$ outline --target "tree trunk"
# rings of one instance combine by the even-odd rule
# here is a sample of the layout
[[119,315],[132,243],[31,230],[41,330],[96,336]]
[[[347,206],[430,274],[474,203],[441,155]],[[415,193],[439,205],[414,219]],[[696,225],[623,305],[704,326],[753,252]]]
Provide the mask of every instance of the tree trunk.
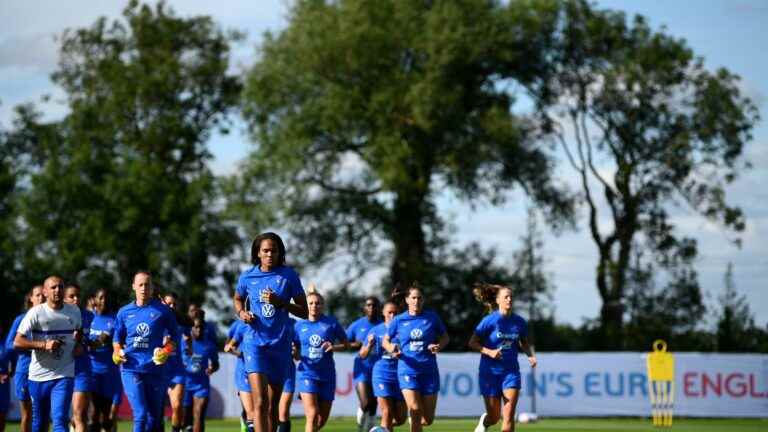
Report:
[[408,192],[398,194],[394,204],[393,215],[393,228],[390,234],[391,239],[394,245],[394,255],[391,268],[391,277],[394,285],[407,286],[415,282],[423,283],[426,275],[427,252],[425,235],[423,225],[425,216],[423,210],[425,197],[424,193]]

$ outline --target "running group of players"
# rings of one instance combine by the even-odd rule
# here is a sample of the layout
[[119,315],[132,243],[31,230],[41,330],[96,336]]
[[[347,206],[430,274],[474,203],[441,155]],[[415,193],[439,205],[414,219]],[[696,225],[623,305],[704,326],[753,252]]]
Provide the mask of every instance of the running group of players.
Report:
[[[235,380],[243,411],[242,429],[247,432],[290,432],[290,405],[298,391],[306,419],[305,432],[319,431],[329,418],[336,388],[336,377],[333,351],[358,350],[353,371],[355,386],[360,403],[357,418],[359,432],[390,430],[408,421],[411,432],[433,423],[440,384],[437,357],[450,340],[440,316],[425,308],[423,293],[416,285],[394,292],[392,298],[382,305],[376,297],[365,298],[364,315],[345,330],[335,318],[324,314],[324,297],[311,286],[306,293],[296,272],[286,264],[286,248],[278,234],[266,233],[255,238],[251,248],[252,267],[240,274],[233,298],[237,319],[230,328],[224,351],[237,356]],[[171,427],[174,432],[189,424],[194,432],[203,432],[210,389],[209,377],[220,367],[214,327],[205,321],[202,309],[191,307],[188,327],[178,324],[184,321],[176,312],[177,298],[172,293],[156,299],[150,273],[139,270],[131,283],[136,300],[110,315],[106,289],[94,293],[92,310],[79,307],[79,287],[65,286],[61,278],[52,276],[28,295],[29,310],[16,319],[0,355],[0,426],[8,409],[8,378],[12,374],[21,409],[22,432],[45,432],[51,420],[54,432],[65,432],[71,423],[77,432],[112,432],[123,390],[133,411],[133,432],[163,431],[163,407],[167,395],[171,408]],[[512,312],[512,291],[508,287],[484,284],[474,287],[475,297],[489,308],[489,314],[478,324],[467,346],[481,354],[479,378],[486,409],[474,431],[481,432],[500,421],[502,431],[514,431],[514,415],[521,383],[517,352],[525,353],[532,368],[537,360],[528,342],[526,321]],[[381,412],[380,425],[374,425],[377,409]],[[89,394],[93,408],[88,421]]]

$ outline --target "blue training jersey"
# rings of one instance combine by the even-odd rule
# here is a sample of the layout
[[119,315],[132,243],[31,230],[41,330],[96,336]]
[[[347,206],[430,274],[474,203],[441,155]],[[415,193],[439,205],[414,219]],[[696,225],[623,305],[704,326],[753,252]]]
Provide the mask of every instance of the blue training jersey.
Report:
[[94,318],[94,313],[84,308],[80,308],[82,323],[83,346],[86,350],[80,355],[74,357],[75,363],[75,374],[82,373],[91,373],[92,370],[87,343],[87,339],[90,333],[90,329]]
[[27,375],[29,370],[29,366],[31,361],[31,352],[28,350],[16,350],[14,347],[14,340],[21,322],[26,315],[26,311],[16,317],[6,338],[5,345],[6,345],[7,355],[11,363],[15,364],[15,373]]
[[206,373],[207,367],[212,366],[218,369],[219,362],[218,351],[215,345],[205,338],[198,340],[193,340],[191,344],[191,352],[188,353],[183,349],[183,362],[187,374],[187,378],[192,381],[205,381],[209,377]]
[[114,335],[116,320],[115,314],[111,313],[100,314],[94,313],[88,334],[88,338],[91,343],[101,340],[103,334],[109,336],[101,346],[92,346],[88,353],[91,364],[92,372],[96,374],[104,374],[115,370],[118,367],[113,363],[112,358],[113,351],[112,342]]
[[518,355],[520,339],[527,337],[528,327],[526,321],[518,315],[513,313],[508,317],[504,317],[499,311],[495,311],[482,319],[473,332],[480,338],[484,347],[491,349],[501,349],[502,357],[498,361],[482,354],[479,368],[480,372],[502,373],[519,371]]
[[295,325],[294,341],[300,345],[301,359],[296,371],[304,377],[320,380],[328,380],[335,377],[335,364],[332,351],[326,352],[322,346],[325,341],[333,343],[347,339],[342,327],[335,318],[321,314],[318,320],[313,322],[308,320],[299,321]]
[[242,357],[243,343],[245,337],[249,330],[249,326],[241,320],[235,320],[228,329],[228,339],[235,341],[237,344],[238,349],[241,353],[241,355],[237,357],[235,369],[235,378],[242,376],[245,372],[245,368],[243,356]]
[[438,369],[435,355],[428,350],[429,345],[437,343],[439,339],[446,331],[445,326],[437,314],[430,310],[423,310],[419,315],[410,315],[408,311],[401,313],[394,318],[387,330],[390,339],[397,339],[400,343],[401,353],[399,367],[408,372],[413,372],[417,373],[434,371]]
[[7,349],[4,341],[0,345],[0,374],[5,374],[9,372],[10,362],[12,358],[12,351]]
[[[372,360],[374,364],[373,366],[372,377],[380,381],[390,381],[397,382],[397,359],[392,357],[383,347],[382,341],[388,330],[388,326],[383,322],[370,329],[369,334],[374,336],[374,342],[369,353],[367,358]],[[391,343],[398,343],[395,338]]]
[[236,289],[237,294],[242,298],[248,297],[250,302],[249,310],[255,315],[255,319],[248,324],[252,331],[252,342],[259,346],[268,346],[283,345],[287,348],[291,342],[289,312],[284,308],[277,308],[272,304],[260,302],[261,291],[271,290],[287,304],[292,298],[305,294],[298,275],[291,267],[281,266],[264,273],[258,266],[254,266],[240,275]]
[[[367,336],[370,330],[375,326],[381,322],[379,321],[371,322],[367,317],[363,316],[350,324],[346,331],[347,338],[349,342],[360,342],[364,345],[367,341]],[[371,357],[370,355],[364,359],[360,358],[358,353],[354,361],[361,366],[370,370],[375,362],[376,359]]]
[[163,346],[164,333],[170,335],[172,340],[179,340],[178,328],[173,311],[158,300],[153,299],[146,306],[139,306],[134,302],[122,307],[117,314],[115,330],[115,342],[123,344],[127,360],[122,366],[123,370],[142,373],[160,374],[163,368],[154,364],[152,360],[154,349]]

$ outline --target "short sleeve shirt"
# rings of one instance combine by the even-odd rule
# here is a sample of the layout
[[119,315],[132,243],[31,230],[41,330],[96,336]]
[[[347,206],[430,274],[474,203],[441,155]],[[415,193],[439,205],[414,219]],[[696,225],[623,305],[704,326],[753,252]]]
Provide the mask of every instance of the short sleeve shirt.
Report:
[[75,331],[81,328],[82,323],[80,309],[76,306],[64,303],[60,309],[53,309],[46,303],[32,307],[19,325],[17,332],[21,334],[30,334],[33,341],[59,339],[62,343],[59,349],[54,352],[49,352],[42,350],[33,350],[29,370],[29,380],[39,382],[74,376],[75,368],[73,352],[75,345]]
[[479,367],[481,372],[501,373],[519,371],[518,355],[520,339],[527,337],[528,328],[526,321],[518,315],[513,313],[508,317],[504,317],[500,312],[496,311],[484,317],[477,326],[474,332],[481,340],[484,347],[491,349],[501,349],[502,357],[498,361],[482,354]]

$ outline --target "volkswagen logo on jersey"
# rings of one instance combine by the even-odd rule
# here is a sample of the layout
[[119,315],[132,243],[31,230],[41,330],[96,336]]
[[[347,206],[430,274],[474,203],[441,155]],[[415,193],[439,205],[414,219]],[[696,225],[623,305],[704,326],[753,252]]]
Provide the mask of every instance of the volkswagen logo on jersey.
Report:
[[421,339],[423,335],[422,329],[417,328],[413,328],[410,332],[410,337],[409,348],[411,352],[418,352],[422,351],[424,347],[424,343]]
[[274,305],[268,303],[264,303],[261,307],[262,312],[262,316],[266,318],[271,318],[275,313],[275,309]]
[[413,339],[421,339],[423,335],[423,334],[422,330],[418,328],[414,328],[410,333],[410,338]]
[[143,322],[140,322],[136,327],[136,332],[139,336],[143,337],[147,337],[150,333],[150,327],[147,323]]
[[310,336],[309,341],[310,345],[314,347],[318,347],[320,346],[322,342],[322,338],[318,335],[315,334]]

